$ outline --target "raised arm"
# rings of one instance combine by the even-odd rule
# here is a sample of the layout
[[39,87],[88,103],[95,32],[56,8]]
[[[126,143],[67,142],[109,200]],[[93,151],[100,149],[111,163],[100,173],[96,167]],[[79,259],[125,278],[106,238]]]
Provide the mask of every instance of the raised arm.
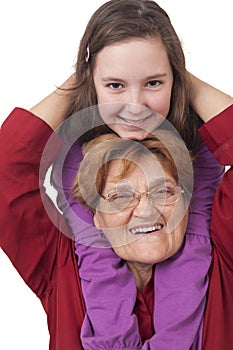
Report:
[[[0,245],[31,289],[40,297],[45,291],[49,293],[48,287],[52,286],[48,276],[52,275],[53,268],[56,257],[56,244],[61,234],[58,227],[62,227],[64,232],[68,232],[63,218],[57,211],[47,196],[42,185],[47,170],[61,145],[61,141],[57,138],[54,138],[53,149],[46,157],[46,161],[42,164],[40,160],[44,147],[52,132],[52,130],[29,112],[22,109],[15,109],[3,124],[0,130],[0,179],[1,187],[0,192],[1,202],[0,225]],[[51,215],[57,223],[57,225],[53,225],[44,207],[45,202],[49,210]],[[53,241],[53,250],[51,247]],[[18,126],[23,125],[23,128]]]
[[209,121],[212,117],[218,114],[228,107],[233,103],[233,98],[225,93],[212,86],[196,77],[190,73],[189,75],[191,83],[191,97],[192,107],[201,118],[205,122]]
[[62,123],[67,116],[72,104],[74,96],[74,90],[71,89],[75,84],[75,73],[69,77],[60,87],[55,90],[41,101],[30,109],[31,113],[32,113],[46,122],[54,130]]
[[[73,241],[69,238],[70,232],[64,219],[59,213],[48,196],[43,186],[45,175],[62,144],[61,140],[51,129],[48,125],[26,110],[16,108],[3,124],[0,130],[0,196],[1,200],[0,221],[0,246],[7,255],[19,273],[27,284],[40,299],[48,316],[48,327],[51,335],[50,344],[50,349],[74,349],[81,350],[80,331],[85,311],[84,305],[73,246]],[[51,140],[51,148],[45,152],[47,141]]]

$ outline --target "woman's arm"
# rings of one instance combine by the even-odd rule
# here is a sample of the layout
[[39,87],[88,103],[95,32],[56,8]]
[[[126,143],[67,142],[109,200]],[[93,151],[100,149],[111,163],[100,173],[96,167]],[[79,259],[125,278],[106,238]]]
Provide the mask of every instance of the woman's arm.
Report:
[[123,264],[121,259],[111,248],[107,239],[102,237],[103,233],[95,228],[93,221],[93,214],[82,207],[71,195],[71,190],[74,179],[78,171],[79,165],[82,159],[82,151],[80,146],[76,143],[69,147],[64,145],[59,157],[56,160],[52,175],[52,182],[58,193],[57,199],[57,203],[73,233],[75,238],[75,251],[78,257],[79,275],[81,279],[82,289],[86,307],[86,316],[83,323],[82,330],[82,341],[84,348],[90,350],[99,348],[108,350],[113,342],[117,348],[132,349],[141,349],[141,340],[138,328],[137,317],[133,314],[136,297],[136,285],[133,276],[128,270],[126,264]]
[[190,73],[189,74],[191,85],[191,100],[192,106],[195,111],[201,118],[205,123],[209,120],[214,116],[218,114],[228,107],[233,103],[233,98],[225,93],[219,90],[198,78]]

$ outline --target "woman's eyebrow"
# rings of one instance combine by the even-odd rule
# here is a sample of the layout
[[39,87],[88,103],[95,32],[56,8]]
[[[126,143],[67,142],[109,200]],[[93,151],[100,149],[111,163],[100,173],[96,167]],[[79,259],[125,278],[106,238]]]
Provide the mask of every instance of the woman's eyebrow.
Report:
[[[152,181],[148,181],[148,184],[150,188],[151,188],[164,185],[176,185],[176,183],[175,179],[171,178],[167,178],[161,177],[162,178],[157,178]],[[133,187],[130,182],[130,180],[126,180],[126,182],[121,181],[117,182],[112,181],[110,182],[113,186],[110,190],[110,191],[118,189],[127,189],[132,190],[133,188]]]
[[176,182],[174,178],[168,178],[160,177],[162,178],[158,178],[150,182],[148,182],[148,183],[150,187],[150,188],[163,185],[169,185],[167,184],[174,185],[176,184]]

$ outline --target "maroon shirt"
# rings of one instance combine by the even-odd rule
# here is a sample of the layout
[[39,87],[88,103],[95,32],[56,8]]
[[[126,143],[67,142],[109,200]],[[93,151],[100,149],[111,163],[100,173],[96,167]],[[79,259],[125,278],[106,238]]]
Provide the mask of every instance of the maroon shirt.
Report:
[[[48,325],[50,336],[50,350],[81,350],[80,332],[85,312],[85,306],[82,294],[73,240],[69,238],[71,234],[62,215],[57,211],[42,186],[47,171],[62,144],[60,139],[54,135],[53,144],[53,152],[46,155],[44,164],[40,164],[41,157],[47,141],[53,132],[47,124],[27,111],[19,108],[14,110],[2,126],[0,133],[0,196],[1,200],[0,221],[0,245],[24,280],[41,301],[48,318]],[[145,325],[153,325],[152,315],[153,305],[153,287],[150,283],[142,295],[138,294],[138,299],[135,309],[140,318],[140,327],[142,339],[146,339],[152,334]]]
[[139,325],[139,331],[143,342],[146,340],[151,338],[154,334],[155,333],[154,328],[153,318],[154,302],[154,274],[152,274],[152,276],[150,280],[144,288],[142,292],[137,291],[137,297],[134,311],[137,317]]
[[[46,155],[44,164],[40,164],[41,157],[46,143],[52,132],[48,125],[27,111],[20,109],[15,109],[0,130],[0,196],[1,200],[0,221],[0,245],[12,262],[24,280],[40,299],[48,317],[48,326],[50,334],[50,350],[81,350],[80,332],[85,310],[78,272],[73,240],[69,238],[70,233],[63,217],[58,213],[53,204],[46,195],[42,186],[45,174],[56,155],[61,145],[59,137],[54,137],[53,144],[53,151]],[[211,224],[211,234],[213,241],[213,260],[210,275],[210,283],[205,316],[203,342],[203,350],[232,350],[233,342],[233,211],[233,175],[231,169],[225,176],[223,181],[217,192],[213,206],[213,216]],[[202,127],[201,134],[216,157],[223,165],[233,165],[233,106]],[[135,313],[139,316],[139,325],[141,336],[145,339],[153,333],[152,309],[153,309],[152,291],[153,287],[149,284],[144,290],[142,295],[138,295]],[[48,209],[53,218],[52,222],[47,213]]]
[[213,245],[212,262],[210,273],[209,289],[208,294],[204,322],[203,350],[233,350],[233,167],[233,105],[211,120],[200,129],[200,134],[218,161],[224,165],[230,165],[231,167],[225,174],[223,179],[216,193],[212,207],[212,217],[210,227],[210,233]]

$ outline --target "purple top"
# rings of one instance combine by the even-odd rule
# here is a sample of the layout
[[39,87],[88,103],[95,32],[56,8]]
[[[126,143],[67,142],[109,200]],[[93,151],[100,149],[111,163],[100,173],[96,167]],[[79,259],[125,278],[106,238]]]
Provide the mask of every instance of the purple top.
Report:
[[[85,350],[108,349],[128,349],[185,350],[190,349],[197,350],[201,349],[202,322],[208,284],[208,272],[211,260],[211,246],[209,234],[209,224],[211,212],[211,205],[216,188],[224,172],[224,168],[218,164],[206,146],[202,145],[198,157],[194,163],[194,190],[190,208],[189,222],[183,246],[176,255],[167,260],[156,265],[154,276],[154,326],[156,334],[142,345],[136,317],[133,313],[136,296],[136,287],[134,278],[120,258],[114,252],[111,248],[102,248],[105,241],[101,232],[94,227],[92,214],[79,205],[70,195],[72,183],[82,157],[81,148],[77,143],[71,146],[64,146],[60,157],[57,161],[53,174],[53,183],[58,192],[57,202],[74,234],[76,250],[83,293],[87,310],[82,329],[81,338]],[[63,165],[64,155],[68,155]]]

